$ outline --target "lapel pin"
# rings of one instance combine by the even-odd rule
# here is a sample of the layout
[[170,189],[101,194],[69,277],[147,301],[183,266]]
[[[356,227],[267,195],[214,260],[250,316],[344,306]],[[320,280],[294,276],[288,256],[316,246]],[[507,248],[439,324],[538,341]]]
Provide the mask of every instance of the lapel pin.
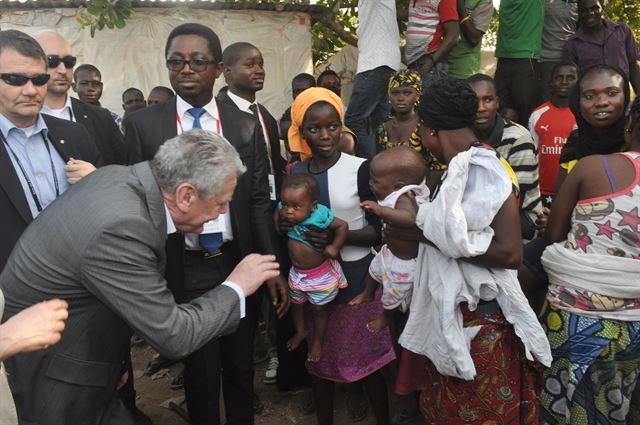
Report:
[[83,115],[83,118],[87,119],[88,118],[87,115]]
[[62,144],[66,143],[65,142],[64,139],[60,139],[59,143]]

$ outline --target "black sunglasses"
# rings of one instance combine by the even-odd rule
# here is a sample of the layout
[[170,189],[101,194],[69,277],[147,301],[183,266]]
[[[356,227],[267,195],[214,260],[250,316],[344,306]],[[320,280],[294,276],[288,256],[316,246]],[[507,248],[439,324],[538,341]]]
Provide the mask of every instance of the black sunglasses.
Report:
[[74,67],[76,63],[77,59],[76,57],[68,55],[68,56],[61,57],[57,55],[48,55],[47,58],[49,68],[56,68],[62,63],[64,64],[65,68],[69,69]]
[[201,72],[206,70],[209,64],[213,64],[217,62],[203,59],[193,59],[189,60],[173,59],[167,59],[166,64],[167,68],[172,71],[181,71],[187,63],[191,70],[195,72]]
[[8,73],[1,73],[0,77],[3,81],[9,85],[14,86],[23,86],[30,80],[34,86],[41,86],[46,85],[50,78],[49,74],[40,74],[32,77],[28,77],[23,75]]

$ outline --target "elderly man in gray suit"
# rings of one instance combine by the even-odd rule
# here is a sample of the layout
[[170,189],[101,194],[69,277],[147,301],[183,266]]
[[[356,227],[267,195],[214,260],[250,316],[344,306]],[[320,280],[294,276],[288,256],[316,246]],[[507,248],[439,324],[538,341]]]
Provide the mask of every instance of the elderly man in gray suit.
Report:
[[222,285],[185,304],[177,305],[163,278],[166,235],[176,231],[201,233],[204,224],[226,211],[238,178],[245,170],[235,149],[220,136],[200,130],[191,130],[166,142],[150,162],[143,162],[130,167],[110,166],[100,169],[81,181],[40,214],[19,240],[0,277],[0,286],[6,297],[5,321],[27,306],[49,298],[61,298],[69,303],[69,316],[59,344],[37,352],[18,354],[5,363],[21,424],[81,425],[86,424],[133,424],[133,419],[117,397],[116,389],[123,373],[123,361],[128,350],[132,329],[166,357],[183,358],[213,338],[234,331],[244,313],[244,298],[254,292],[263,282],[279,274],[275,257],[252,254],[242,260]]

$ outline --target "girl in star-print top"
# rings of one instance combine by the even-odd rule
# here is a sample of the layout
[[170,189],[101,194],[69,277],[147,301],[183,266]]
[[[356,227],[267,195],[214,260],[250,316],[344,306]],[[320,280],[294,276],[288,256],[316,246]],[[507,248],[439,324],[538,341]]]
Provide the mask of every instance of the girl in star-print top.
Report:
[[[543,419],[546,423],[577,423],[624,424],[640,366],[640,216],[640,98],[635,99],[624,132],[628,152],[587,156],[580,160],[566,179],[554,202],[545,236],[548,245],[542,258],[550,283],[541,319],[551,345],[554,360],[550,368],[545,371],[542,397]],[[597,113],[615,93],[610,90],[582,97],[581,102],[586,110],[593,104],[592,113]]]

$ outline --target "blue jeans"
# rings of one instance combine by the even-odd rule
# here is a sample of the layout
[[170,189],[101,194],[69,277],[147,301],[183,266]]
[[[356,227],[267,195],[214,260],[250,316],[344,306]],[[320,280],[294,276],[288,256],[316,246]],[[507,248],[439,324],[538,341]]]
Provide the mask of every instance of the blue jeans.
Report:
[[345,125],[354,132],[358,140],[357,151],[358,156],[370,159],[375,155],[376,151],[375,131],[379,125],[388,120],[390,109],[388,94],[389,79],[394,71],[391,67],[383,66],[374,69],[359,73],[356,76],[352,94],[345,117]]

